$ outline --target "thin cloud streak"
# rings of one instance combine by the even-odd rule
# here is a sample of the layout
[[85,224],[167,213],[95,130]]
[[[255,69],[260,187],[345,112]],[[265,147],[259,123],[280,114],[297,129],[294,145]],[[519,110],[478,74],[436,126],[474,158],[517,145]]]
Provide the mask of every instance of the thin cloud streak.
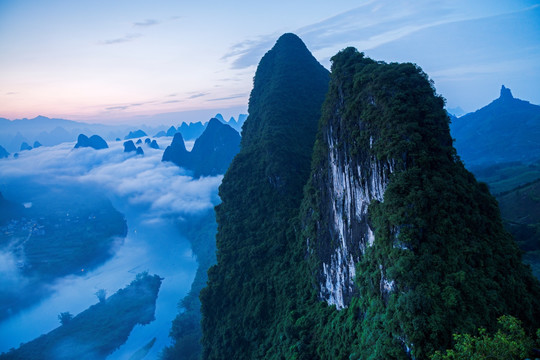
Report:
[[[393,42],[417,32],[445,24],[471,20],[477,20],[524,11],[531,11],[540,5],[534,5],[522,10],[502,13],[481,15],[474,15],[461,12],[440,0],[437,6],[432,6],[433,2],[417,3],[382,3],[375,1],[370,1],[361,6],[331,17],[316,23],[299,28],[295,31],[314,52],[328,50],[336,51],[346,46],[355,46],[361,51],[370,50],[388,43]],[[267,50],[271,48],[278,34],[267,34],[254,39],[247,39],[232,46],[226,54],[220,60],[229,61],[231,69],[242,69],[255,66]]]
[[106,40],[100,43],[103,45],[111,45],[124,43],[132,41],[137,39],[143,36],[144,35],[137,33],[133,33],[135,34],[128,34],[123,37],[114,39]]
[[235,99],[247,97],[247,94],[235,94],[237,95],[227,96],[229,97],[216,98],[205,100],[210,102],[217,101],[221,101]]
[[201,93],[194,94],[188,97],[188,99],[194,99],[208,95],[210,93],[205,92],[201,92]]
[[153,19],[148,19],[142,22],[136,22],[132,24],[136,27],[147,27],[156,25],[160,24],[160,21]]

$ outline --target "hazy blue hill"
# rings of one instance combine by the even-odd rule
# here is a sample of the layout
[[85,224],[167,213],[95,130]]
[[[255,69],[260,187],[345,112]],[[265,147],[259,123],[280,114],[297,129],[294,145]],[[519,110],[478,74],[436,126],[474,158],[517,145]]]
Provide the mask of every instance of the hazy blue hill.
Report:
[[487,164],[517,161],[527,162],[540,159],[540,106],[513,97],[510,90],[502,86],[500,97],[481,109],[453,120],[451,127],[451,135],[456,139],[455,146],[460,156],[468,167]]
[[0,159],[3,158],[5,158],[9,156],[9,152],[7,152],[7,150],[3,147],[0,144]]
[[245,114],[239,114],[238,116],[238,120],[237,120],[233,117],[230,118],[228,122],[224,122],[227,124],[240,133],[241,133],[243,124],[247,118],[247,115]]
[[98,135],[93,135],[88,138],[86,135],[82,134],[81,133],[78,137],[77,142],[74,148],[89,147],[90,147],[97,150],[108,148],[108,146],[105,140]]
[[134,131],[130,131],[129,134],[124,137],[124,140],[134,139],[135,138],[139,138],[147,136],[147,134],[142,130],[141,129]]
[[19,218],[23,214],[24,208],[23,206],[17,203],[10,201],[3,197],[2,193],[0,191],[0,225],[3,225],[13,219]]
[[171,137],[179,131],[173,126],[172,126],[167,130],[166,135],[167,136],[171,136]]
[[257,68],[249,103],[249,116],[244,125],[240,151],[229,166],[219,190],[222,203],[215,208],[218,225],[217,244],[217,264],[208,271],[208,286],[201,291],[203,342],[203,359],[226,359],[267,358],[267,351],[273,340],[271,333],[278,330],[275,326],[284,304],[276,299],[277,293],[294,295],[278,285],[287,274],[279,270],[287,265],[285,254],[289,241],[287,228],[291,217],[297,212],[302,194],[302,188],[309,174],[311,152],[315,137],[320,110],[328,84],[328,71],[321,66],[295,34],[285,34],[278,39],[274,47],[264,55]]
[[17,132],[13,137],[9,137],[9,141],[6,146],[8,151],[12,151],[12,152],[21,150],[20,149],[20,147],[23,142],[27,142],[30,141],[19,132]]
[[174,136],[170,146],[167,147],[164,152],[162,157],[162,161],[169,161],[181,167],[190,167],[191,165],[189,157],[189,153],[187,150],[181,133],[176,133]]
[[24,142],[23,141],[20,147],[20,151],[32,150],[32,148],[28,143]]
[[129,152],[136,151],[136,149],[135,145],[132,140],[128,140],[123,143],[124,148],[124,152]]
[[205,129],[207,124],[203,124],[203,123],[199,121],[200,122],[194,122],[187,124],[189,123],[184,122],[178,127],[178,131],[182,133],[184,139],[187,140],[194,140],[198,138],[203,132]]
[[[40,359],[70,360],[75,359],[104,359],[126,341],[133,327],[138,324],[144,325],[153,321],[156,307],[156,301],[162,280],[158,275],[151,276],[144,273],[138,275],[134,281],[129,285],[103,301],[96,304],[79,314],[61,326],[42,336],[21,346],[16,350],[0,355],[0,359],[4,360],[19,359],[29,360]],[[49,314],[50,317],[56,314]]]
[[77,138],[73,134],[62,127],[57,126],[50,131],[44,131],[40,132],[37,136],[42,144],[46,146],[53,146],[65,142],[73,141]]
[[214,118],[209,121],[202,135],[195,142],[191,152],[187,152],[181,133],[176,133],[170,146],[166,148],[161,161],[169,161],[174,163],[179,166],[192,171],[195,177],[206,176],[212,176],[224,173],[228,167],[233,158],[239,150],[240,136],[234,129]]
[[194,172],[194,177],[205,176],[214,176],[220,174],[224,174],[233,158],[238,153],[240,144],[240,136],[236,130],[214,118],[208,122],[205,130],[195,142],[192,150],[190,153],[191,161],[191,168]]

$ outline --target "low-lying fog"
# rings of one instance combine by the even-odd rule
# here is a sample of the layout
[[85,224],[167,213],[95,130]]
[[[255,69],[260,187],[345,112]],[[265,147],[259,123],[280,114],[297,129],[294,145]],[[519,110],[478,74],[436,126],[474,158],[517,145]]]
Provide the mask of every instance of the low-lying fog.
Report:
[[[75,315],[98,301],[94,293],[100,289],[106,289],[108,296],[129,284],[139,272],[147,271],[164,278],[157,302],[156,320],[147,326],[136,326],[126,344],[108,358],[113,359],[129,358],[137,350],[156,337],[156,342],[148,358],[154,358],[161,349],[169,343],[168,334],[172,320],[177,312],[177,302],[188,293],[197,265],[191,253],[189,242],[180,234],[175,222],[178,218],[190,216],[211,208],[218,203],[217,189],[221,181],[222,176],[194,179],[182,169],[170,163],[161,163],[163,149],[170,144],[171,138],[159,138],[158,142],[161,148],[157,150],[143,145],[144,156],[123,152],[123,142],[109,142],[109,149],[97,150],[90,148],[73,149],[75,143],[66,143],[51,147],[43,147],[19,153],[19,159],[11,158],[0,160],[0,191],[8,200],[31,206],[33,193],[32,187],[45,188],[59,186],[66,191],[63,195],[69,196],[69,191],[83,191],[87,189],[105,194],[112,202],[113,206],[125,216],[129,232],[123,242],[119,241],[110,260],[93,270],[79,276],[71,275],[56,280],[50,287],[52,291],[34,306],[10,317],[0,323],[0,352],[6,351],[51,330],[59,325],[57,314],[68,311]],[[2,261],[0,268],[0,277],[3,287],[21,280],[15,261]],[[4,249],[0,249],[0,256],[9,260],[12,256]]]

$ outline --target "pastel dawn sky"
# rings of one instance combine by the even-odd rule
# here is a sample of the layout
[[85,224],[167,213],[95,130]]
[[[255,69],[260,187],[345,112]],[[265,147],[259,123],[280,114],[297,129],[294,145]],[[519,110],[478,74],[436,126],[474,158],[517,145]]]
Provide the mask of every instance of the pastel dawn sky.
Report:
[[227,109],[246,111],[256,64],[282,33],[293,32],[300,36],[319,61],[329,69],[331,56],[349,45],[377,60],[417,63],[433,79],[437,92],[447,99],[447,108],[462,107],[466,112],[476,110],[497,97],[502,84],[512,89],[514,96],[536,104],[540,104],[540,2],[523,0],[402,0],[268,1],[100,0],[87,1],[49,0],[0,0],[0,117],[12,119],[41,115],[91,122],[111,123],[126,121],[136,116],[209,109],[227,113]]

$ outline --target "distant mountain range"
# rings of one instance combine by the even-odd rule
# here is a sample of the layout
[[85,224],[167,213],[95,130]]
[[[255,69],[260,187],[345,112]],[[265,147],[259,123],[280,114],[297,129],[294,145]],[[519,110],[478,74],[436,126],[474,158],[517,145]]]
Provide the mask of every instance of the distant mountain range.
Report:
[[540,159],[540,106],[513,97],[511,91],[503,85],[500,92],[500,97],[481,109],[458,118],[452,118],[451,133],[455,141],[454,145],[459,155],[468,167],[473,167],[488,164],[518,161],[528,162]]
[[[133,125],[114,125],[92,124],[63,119],[51,118],[39,115],[35,118],[10,120],[0,117],[0,145],[9,153],[21,152],[21,146],[25,143],[24,149],[29,150],[33,142],[45,146],[53,146],[65,142],[75,142],[79,134],[89,133],[98,134],[105,140],[128,139],[146,136],[145,134],[155,134],[154,137],[167,136],[173,136],[177,132],[181,132],[185,140],[194,140],[200,136],[206,127],[207,123],[197,122],[183,122],[178,127],[170,126],[166,132],[166,125],[154,126],[139,125],[137,130]],[[221,114],[217,114],[215,118],[220,118],[222,122],[226,123],[236,130],[241,132],[241,127],[248,115],[240,114],[237,121],[233,116],[228,122],[224,121]]]
[[[160,130],[154,137],[174,136],[177,133],[181,133],[183,140],[194,140],[198,138],[204,131],[209,123],[195,122],[189,123],[183,122],[177,129],[173,125],[166,131]],[[241,133],[243,124],[247,118],[247,114],[238,114],[238,121],[233,117],[230,118],[229,121],[225,121],[222,115],[219,113],[213,118],[218,120],[222,123],[228,125],[239,133]]]

